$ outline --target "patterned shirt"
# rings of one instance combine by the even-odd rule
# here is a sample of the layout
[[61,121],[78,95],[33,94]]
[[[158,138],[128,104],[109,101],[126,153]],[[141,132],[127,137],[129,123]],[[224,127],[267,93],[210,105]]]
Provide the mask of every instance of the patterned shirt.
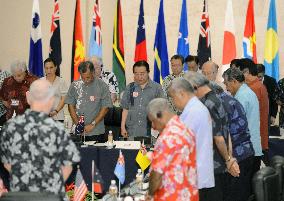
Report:
[[168,101],[169,101],[170,107],[174,113],[178,114],[179,116],[182,112],[183,111],[179,111],[175,106],[173,102],[171,97],[168,96],[168,88],[172,80],[176,79],[174,78],[184,77],[185,72],[183,71],[177,76],[173,74],[171,74],[165,77],[163,81],[162,88],[165,94],[165,98],[166,96]]
[[258,99],[259,103],[260,119],[260,132],[262,149],[264,150],[268,149],[268,127],[269,107],[269,103],[268,94],[265,86],[256,78],[255,80],[249,83],[247,83],[248,85],[256,95]]
[[[4,79],[10,76],[10,73],[6,71],[0,71],[0,87],[1,89]],[[6,112],[6,108],[3,103],[4,102],[0,101],[0,117],[4,115]]]
[[117,79],[114,73],[109,71],[106,71],[102,66],[102,70],[100,78],[101,79],[108,85],[110,93],[119,94],[119,91]]
[[151,166],[152,170],[162,175],[162,183],[160,188],[155,192],[154,196],[154,200],[167,200],[190,201],[198,201],[197,175],[196,170],[196,157],[195,138],[193,133],[189,130],[186,127],[181,121],[178,116],[174,116],[166,125],[156,142],[153,154],[153,158]]
[[19,115],[7,122],[2,129],[2,133],[0,136],[0,149],[2,153],[1,158],[3,163],[11,164],[11,178],[10,185],[11,191],[27,191],[32,192],[45,191],[63,195],[65,194],[64,182],[61,170],[61,166],[68,166],[80,161],[80,157],[79,152],[67,133],[65,132],[63,124],[55,121],[46,114],[47,113],[32,111],[28,109],[23,115]]
[[[226,143],[227,145],[229,131],[228,124],[228,118],[220,98],[212,91],[211,91],[204,95],[205,96],[200,99],[207,108],[209,110],[212,120],[213,137],[214,136],[223,136]],[[213,148],[214,154],[214,172],[215,174],[224,173],[226,166],[225,168],[225,163],[223,158],[220,154],[215,144],[214,144]]]
[[250,135],[248,127],[248,124],[245,111],[241,104],[241,103],[231,96],[224,92],[218,95],[222,98],[222,101],[223,105],[228,115],[229,121],[229,125],[230,133],[233,149],[233,155],[238,161],[239,162],[251,156],[254,156],[254,151],[252,143],[250,139]]
[[29,106],[26,99],[26,93],[29,89],[31,83],[37,79],[39,79],[35,76],[30,74],[27,74],[24,80],[20,83],[17,82],[13,77],[14,76],[7,77],[4,81],[2,87],[0,91],[0,96],[4,101],[8,101],[11,107],[7,108],[6,118],[9,119],[13,116],[14,110],[16,114],[23,114],[28,107],[29,109]]

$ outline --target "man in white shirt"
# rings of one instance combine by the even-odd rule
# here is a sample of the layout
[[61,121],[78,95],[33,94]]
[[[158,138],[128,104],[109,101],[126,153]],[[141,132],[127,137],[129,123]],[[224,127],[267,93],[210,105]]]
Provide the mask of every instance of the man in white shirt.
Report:
[[202,193],[206,193],[206,188],[211,188],[215,186],[214,176],[213,153],[213,147],[212,124],[211,117],[209,112],[205,105],[194,95],[194,90],[192,86],[188,81],[183,78],[175,78],[171,83],[169,87],[169,96],[171,97],[176,108],[183,111],[180,117],[183,123],[191,130],[192,130],[196,137],[197,151],[197,164],[198,186],[200,194],[200,200],[202,201]]

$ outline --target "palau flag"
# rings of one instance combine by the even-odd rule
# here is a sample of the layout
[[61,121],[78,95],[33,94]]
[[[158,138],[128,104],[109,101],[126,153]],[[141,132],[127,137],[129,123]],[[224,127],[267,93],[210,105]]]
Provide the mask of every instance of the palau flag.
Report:
[[243,44],[243,56],[244,58],[248,58],[252,60],[256,63],[257,63],[256,48],[256,38],[255,31],[254,12],[254,4],[253,0],[249,0],[248,8],[247,9],[246,22],[244,31]]
[[76,4],[75,11],[74,20],[73,39],[72,52],[71,71],[71,80],[78,80],[80,77],[80,75],[78,71],[78,67],[81,62],[85,60],[85,48],[83,40],[82,22],[80,4],[80,0],[76,0]]
[[60,65],[62,61],[61,43],[60,30],[60,24],[59,19],[60,21],[59,6],[59,0],[54,0],[54,11],[52,15],[51,30],[50,46],[49,53],[49,57],[55,60],[56,62],[57,67],[56,74],[58,76],[60,76]]
[[138,19],[137,35],[136,40],[135,56],[134,59],[135,62],[140,61],[142,60],[147,61],[147,56],[146,39],[145,30],[144,13],[143,0],[141,0],[140,5],[140,11]]
[[211,45],[210,30],[209,17],[208,8],[208,4],[207,0],[204,0],[203,12],[202,15],[201,19],[200,32],[198,46],[197,54],[199,59],[200,66],[202,66],[206,61],[211,60]]
[[[180,19],[180,23],[178,39],[177,52],[177,54],[182,55],[184,58],[188,56],[189,54],[189,47],[188,32],[187,15],[187,11],[186,0],[182,0],[182,6]],[[186,63],[184,66],[184,70],[188,70]]]
[[168,58],[167,45],[165,27],[164,15],[163,6],[163,0],[161,0],[160,3],[158,19],[156,31],[154,47],[154,75],[153,77],[155,82],[160,83],[162,83],[162,81],[168,74],[169,76],[169,63]]
[[228,0],[227,5],[226,13],[225,18],[224,40],[223,45],[223,55],[222,64],[221,75],[222,75],[224,71],[228,68],[232,60],[236,58],[236,51],[235,34],[235,30],[233,13],[232,0]]
[[120,149],[120,151],[117,163],[115,168],[114,173],[119,180],[120,184],[124,184],[125,180],[125,162],[124,157],[121,151]]
[[124,51],[123,31],[122,13],[121,10],[120,0],[117,0],[117,3],[115,9],[114,23],[113,36],[113,71],[117,78],[120,92],[124,91],[126,84],[125,70]]
[[279,78],[279,44],[277,30],[277,22],[276,9],[275,0],[271,0],[270,3],[269,14],[267,26],[266,38],[265,43],[264,64],[266,68],[265,69],[265,74],[269,76],[274,77],[277,81]]
[[41,30],[40,12],[39,7],[39,2],[38,0],[34,0],[33,2],[32,15],[32,23],[31,32],[30,45],[29,64],[29,72],[39,77],[41,77],[44,75],[43,70],[42,48],[42,43],[41,39],[42,35]]
[[102,43],[101,24],[101,19],[99,6],[99,2],[100,1],[96,0],[94,6],[93,10],[92,25],[90,38],[89,45],[89,51],[88,55],[91,57],[92,56],[96,56],[100,58],[102,58]]

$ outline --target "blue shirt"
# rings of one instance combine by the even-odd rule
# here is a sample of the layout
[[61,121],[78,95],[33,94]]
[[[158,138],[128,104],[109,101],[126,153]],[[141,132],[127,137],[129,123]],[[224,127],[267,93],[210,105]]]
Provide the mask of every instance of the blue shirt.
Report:
[[245,111],[248,123],[251,139],[255,153],[255,156],[260,156],[262,155],[262,151],[260,133],[260,120],[259,107],[259,103],[257,97],[253,91],[246,85],[248,84],[242,84],[240,88],[238,90],[234,97],[241,103]]
[[188,102],[180,116],[181,121],[195,134],[196,142],[197,167],[198,185],[198,189],[206,188],[210,188],[215,186],[214,175],[213,151],[212,123],[209,111],[201,102],[197,97],[192,97]]
[[219,95],[223,101],[223,105],[228,115],[229,123],[229,128],[232,144],[233,150],[233,155],[238,161],[239,162],[249,157],[254,156],[254,151],[252,143],[250,139],[250,135],[248,127],[248,124],[245,112],[243,107],[240,102],[236,100],[236,99],[224,92],[220,94]]

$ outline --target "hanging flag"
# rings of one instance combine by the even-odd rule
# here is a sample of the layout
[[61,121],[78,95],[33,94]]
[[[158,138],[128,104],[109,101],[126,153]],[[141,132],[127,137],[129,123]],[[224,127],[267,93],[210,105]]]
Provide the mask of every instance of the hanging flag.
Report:
[[101,18],[99,6],[99,2],[100,1],[96,0],[94,6],[93,10],[92,25],[90,38],[89,45],[89,57],[94,56],[98,56],[96,57],[102,58],[102,43],[101,24]]
[[103,193],[103,184],[102,186],[103,182],[102,177],[93,160],[92,163],[92,184],[93,192],[100,194]]
[[232,0],[228,0],[227,5],[227,7],[225,17],[225,26],[224,33],[223,52],[223,57],[222,62],[223,66],[221,70],[222,71],[221,74],[222,75],[224,71],[228,68],[232,60],[236,58],[236,52],[235,33],[235,29],[234,22],[233,11]]
[[84,119],[84,115],[81,115],[79,118],[79,120],[75,128],[75,135],[82,135],[80,134],[84,133],[85,125]]
[[52,15],[51,30],[51,34],[49,52],[49,57],[55,60],[57,66],[56,75],[59,76],[60,76],[60,65],[62,61],[61,43],[60,28],[60,21],[59,4],[59,0],[54,0],[54,10]]
[[74,196],[73,200],[76,201],[83,201],[85,198],[85,196],[88,191],[86,184],[81,173],[80,169],[78,168],[75,180],[75,185]]
[[159,12],[157,25],[155,38],[154,49],[154,74],[153,78],[155,82],[160,83],[162,83],[162,81],[168,74],[169,76],[169,65],[167,48],[167,44],[165,28],[164,14],[163,7],[163,0],[160,0],[160,3]]
[[125,180],[125,162],[124,157],[120,149],[118,160],[115,168],[114,173],[119,180],[120,183],[123,184],[124,184]]
[[143,0],[141,0],[140,5],[140,11],[138,19],[137,35],[136,42],[135,55],[134,60],[135,62],[140,61],[142,60],[147,61],[147,56],[146,39],[145,30],[144,13]]
[[43,73],[43,68],[42,49],[42,45],[41,36],[42,38],[41,28],[40,13],[39,6],[39,2],[38,0],[34,0],[33,2],[32,13],[32,23],[31,32],[30,45],[29,64],[29,72],[41,78],[44,74]]
[[113,39],[113,71],[117,78],[119,87],[119,91],[122,92],[125,88],[126,84],[125,71],[124,50],[123,33],[123,26],[121,9],[120,0],[117,0],[117,1],[114,20]]
[[136,157],[136,161],[139,165],[143,172],[144,171],[146,170],[144,169],[148,169],[146,168],[151,164],[151,160],[149,159],[147,155],[147,151],[143,140],[143,144],[142,142],[141,147]]
[[[182,5],[180,21],[179,33],[178,38],[177,53],[178,55],[182,55],[185,59],[189,54],[189,44],[188,33],[187,16],[187,11],[186,0],[182,0]],[[184,64],[184,70],[188,70],[188,68],[186,64]]]
[[277,30],[277,22],[276,9],[275,0],[271,0],[270,2],[269,15],[268,19],[266,35],[265,46],[264,60],[265,70],[265,74],[269,76],[274,77],[277,81],[279,78],[279,44]]
[[85,57],[85,49],[83,40],[82,21],[81,15],[80,0],[76,0],[75,14],[74,19],[73,39],[72,52],[71,71],[71,80],[78,80],[80,76],[79,72],[78,71],[78,67],[81,62],[84,61]]
[[244,33],[243,44],[243,56],[244,58],[248,58],[252,60],[256,63],[257,63],[256,50],[256,38],[255,31],[254,12],[254,4],[253,0],[249,0],[247,11],[246,21]]
[[203,13],[202,13],[200,29],[200,33],[199,37],[198,48],[197,52],[199,60],[200,66],[202,66],[206,61],[211,60],[211,44],[210,29],[209,20],[208,5],[207,0],[204,0]]

